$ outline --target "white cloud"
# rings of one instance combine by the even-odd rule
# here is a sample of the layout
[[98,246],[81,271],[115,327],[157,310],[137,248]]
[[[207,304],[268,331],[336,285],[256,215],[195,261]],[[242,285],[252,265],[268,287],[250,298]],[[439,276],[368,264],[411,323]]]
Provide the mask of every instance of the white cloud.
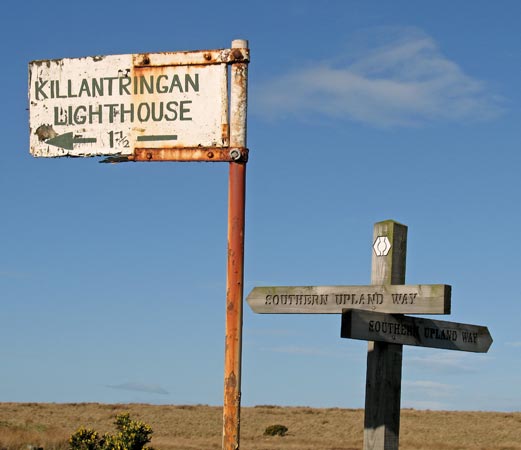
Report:
[[295,331],[288,329],[267,329],[251,328],[247,329],[249,330],[245,330],[245,335],[250,336],[270,336],[274,337],[287,336],[293,336],[296,334]]
[[408,367],[418,368],[427,370],[431,373],[472,373],[479,372],[482,364],[491,359],[489,356],[478,354],[470,354],[462,352],[448,351],[431,351],[425,355],[414,352],[404,358],[404,364],[411,365]]
[[158,385],[152,384],[148,384],[137,382],[126,382],[116,385],[108,385],[107,387],[114,389],[118,389],[122,390],[143,392],[157,394],[166,395],[170,393],[167,390]]
[[423,395],[426,395],[432,397],[447,396],[451,395],[456,388],[455,386],[447,384],[434,381],[424,380],[418,380],[414,381],[403,381],[403,388],[409,391],[417,393],[419,392]]
[[401,403],[403,408],[423,409],[434,410],[443,410],[450,409],[448,405],[441,402],[435,401],[423,401],[405,400]]
[[338,351],[334,351],[318,347],[314,347],[286,346],[280,347],[275,347],[267,349],[263,349],[270,351],[278,353],[284,353],[296,355],[313,356],[330,357],[341,358],[345,358],[347,353],[342,352]]
[[513,347],[521,347],[521,341],[516,341],[518,342],[507,342],[506,345]]
[[0,278],[15,279],[25,279],[29,278],[32,274],[22,272],[12,271],[0,271]]
[[[456,386],[429,380],[413,380],[415,381],[404,380],[402,383],[402,395],[403,399],[402,404],[403,407],[419,409],[432,409],[436,410],[445,409],[450,409],[450,405],[442,401],[442,399],[449,400],[451,399],[458,388]],[[413,399],[415,398],[421,398],[421,400]]]
[[372,44],[370,48],[356,54],[350,54],[341,61],[314,61],[312,65],[280,76],[257,87],[253,94],[260,114],[273,117],[292,115],[307,119],[316,116],[336,118],[364,123],[379,127],[416,126],[433,120],[470,121],[491,119],[502,113],[498,98],[487,92],[484,83],[465,74],[459,65],[444,56],[433,39],[418,30],[405,29],[395,30],[386,34],[387,42]]

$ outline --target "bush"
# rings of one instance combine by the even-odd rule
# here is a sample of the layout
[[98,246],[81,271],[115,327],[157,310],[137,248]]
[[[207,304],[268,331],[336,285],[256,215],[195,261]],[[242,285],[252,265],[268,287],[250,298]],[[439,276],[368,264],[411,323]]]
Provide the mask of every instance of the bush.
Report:
[[264,435],[273,436],[285,436],[288,430],[286,426],[278,424],[274,425],[272,425],[267,427],[264,432]]
[[127,412],[116,416],[115,425],[118,432],[114,435],[106,434],[101,437],[96,431],[82,427],[75,432],[69,440],[69,449],[73,450],[153,450],[153,447],[145,447],[145,445],[151,441],[151,436],[153,432],[151,427],[145,423],[132,420]]
[[69,445],[71,450],[96,450],[100,448],[99,443],[100,439],[97,432],[93,430],[82,427],[73,434],[69,440]]

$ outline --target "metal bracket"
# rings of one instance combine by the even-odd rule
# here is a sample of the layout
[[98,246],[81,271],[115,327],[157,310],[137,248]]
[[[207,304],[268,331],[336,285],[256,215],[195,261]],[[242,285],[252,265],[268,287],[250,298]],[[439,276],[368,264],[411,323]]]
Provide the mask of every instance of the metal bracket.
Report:
[[232,48],[230,49],[224,49],[200,51],[180,52],[147,53],[133,54],[133,66],[136,68],[149,67],[153,67],[199,65],[222,64],[245,63],[249,63],[250,59],[250,53],[248,48]]
[[129,156],[128,160],[138,162],[159,162],[163,161],[186,162],[234,162],[247,163],[249,152],[247,148],[237,147],[228,147],[224,148],[216,147],[214,148],[164,148],[160,149],[148,148],[135,148],[133,156]]

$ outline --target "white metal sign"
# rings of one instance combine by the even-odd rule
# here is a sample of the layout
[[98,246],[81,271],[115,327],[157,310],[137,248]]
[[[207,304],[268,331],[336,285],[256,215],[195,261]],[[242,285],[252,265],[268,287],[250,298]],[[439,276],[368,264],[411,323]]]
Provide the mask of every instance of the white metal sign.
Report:
[[30,136],[30,151],[34,156],[45,157],[71,156],[132,155],[135,148],[212,148],[228,146],[228,118],[227,67],[231,50],[211,50],[213,51],[118,55],[56,60],[33,61],[29,67]]

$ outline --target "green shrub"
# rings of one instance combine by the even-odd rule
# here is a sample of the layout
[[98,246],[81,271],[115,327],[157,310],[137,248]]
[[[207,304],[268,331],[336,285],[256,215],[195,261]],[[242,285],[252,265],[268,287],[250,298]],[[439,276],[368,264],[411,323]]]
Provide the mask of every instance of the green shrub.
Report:
[[91,429],[87,429],[83,427],[81,427],[70,437],[69,441],[69,445],[71,450],[96,450],[100,448],[99,445],[100,439],[97,432]]
[[264,432],[264,435],[273,436],[285,436],[288,430],[286,426],[278,424],[276,424],[267,427]]
[[116,416],[115,425],[118,432],[114,435],[106,434],[100,437],[96,431],[82,427],[75,432],[69,439],[69,449],[73,450],[153,450],[153,447],[145,447],[145,445],[151,441],[151,436],[153,432],[150,426],[142,422],[132,420],[127,412]]

